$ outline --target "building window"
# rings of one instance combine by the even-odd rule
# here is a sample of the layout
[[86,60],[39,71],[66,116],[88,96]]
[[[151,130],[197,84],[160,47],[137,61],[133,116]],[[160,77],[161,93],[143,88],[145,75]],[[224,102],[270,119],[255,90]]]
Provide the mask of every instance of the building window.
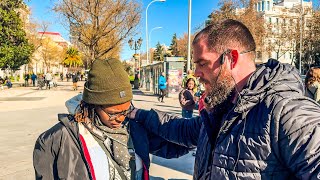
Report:
[[273,18],[269,17],[269,23],[272,23],[272,19]]
[[261,2],[259,2],[258,5],[258,11],[262,10],[261,9]]
[[269,12],[270,8],[270,1],[267,1],[267,9]]
[[263,0],[262,2],[262,11],[264,11],[264,6],[265,2]]
[[279,24],[279,18],[276,18],[276,24]]
[[292,59],[292,53],[289,53],[289,58]]

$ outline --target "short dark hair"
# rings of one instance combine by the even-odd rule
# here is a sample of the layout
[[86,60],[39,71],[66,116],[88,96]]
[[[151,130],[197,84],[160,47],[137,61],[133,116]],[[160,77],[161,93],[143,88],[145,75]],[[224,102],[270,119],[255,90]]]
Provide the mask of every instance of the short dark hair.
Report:
[[207,41],[207,43],[209,50],[214,50],[219,53],[223,53],[228,49],[237,47],[242,51],[255,51],[256,45],[253,37],[251,33],[247,27],[242,23],[238,21],[230,19],[217,23],[209,25],[200,31],[195,37],[193,41],[193,45],[194,45],[203,39]]

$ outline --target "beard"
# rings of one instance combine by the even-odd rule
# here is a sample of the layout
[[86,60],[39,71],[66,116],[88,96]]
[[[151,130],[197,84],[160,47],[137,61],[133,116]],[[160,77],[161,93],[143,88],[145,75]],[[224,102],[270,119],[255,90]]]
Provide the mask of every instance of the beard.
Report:
[[205,103],[205,106],[208,111],[212,113],[223,113],[230,108],[230,104],[231,106],[233,92],[235,88],[235,84],[233,79],[231,73],[226,71],[227,70],[221,70],[221,74],[216,77],[212,77],[210,80],[210,88],[206,90],[206,97],[208,97],[209,101]]

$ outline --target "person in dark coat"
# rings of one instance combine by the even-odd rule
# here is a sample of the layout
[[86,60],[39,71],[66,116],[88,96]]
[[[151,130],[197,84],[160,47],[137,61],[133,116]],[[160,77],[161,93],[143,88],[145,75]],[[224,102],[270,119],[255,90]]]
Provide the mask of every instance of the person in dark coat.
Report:
[[73,73],[72,78],[73,86],[73,90],[77,90],[77,86],[78,88],[77,83],[79,80],[78,75],[75,73]]
[[29,73],[26,73],[25,76],[25,87],[28,87],[29,83],[30,76]]
[[272,59],[257,69],[255,65],[255,42],[248,28],[239,21],[231,20],[227,20],[207,26],[196,35],[193,41],[193,59],[196,67],[195,74],[205,86],[205,110],[200,111],[200,117],[196,117],[186,120],[153,109],[150,111],[135,109],[127,116],[142,124],[147,129],[169,141],[187,147],[197,146],[193,179],[213,179],[217,180],[234,179],[268,179],[272,180],[295,179],[320,179],[320,173],[320,106],[313,100],[304,96],[304,86],[296,68],[288,64],[284,64]]
[[187,118],[191,118],[193,115],[193,110],[195,107],[195,99],[194,94],[195,94],[193,90],[195,85],[195,81],[194,78],[188,78],[190,79],[186,80],[184,88],[179,94],[179,101],[180,105],[182,108],[182,117]]
[[[125,71],[120,61],[116,59],[109,59],[105,60],[97,60],[93,62],[83,93],[67,101],[66,105],[70,114],[59,114],[58,118],[60,122],[40,135],[35,144],[33,155],[33,162],[36,179],[104,179],[116,180],[120,179],[124,180],[128,179],[149,180],[149,168],[150,164],[149,153],[150,152],[163,157],[176,157],[188,153],[189,148],[171,143],[167,143],[160,137],[149,134],[140,124],[126,120],[127,115],[134,108],[131,103],[132,97],[132,90]],[[176,149],[172,152],[168,153],[165,149],[172,149]]]

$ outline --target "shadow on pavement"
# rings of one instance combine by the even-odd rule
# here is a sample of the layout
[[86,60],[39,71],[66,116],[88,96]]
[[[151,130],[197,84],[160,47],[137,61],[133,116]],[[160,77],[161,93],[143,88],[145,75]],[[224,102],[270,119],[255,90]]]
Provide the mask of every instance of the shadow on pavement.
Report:
[[0,98],[0,101],[39,101],[46,98],[47,97],[3,97],[5,98]]
[[169,107],[177,109],[180,109],[180,107],[167,105],[166,103],[161,103],[163,104],[157,104],[154,106],[165,107]]
[[165,180],[165,179],[160,177],[156,177],[150,176],[150,180]]
[[152,158],[151,162],[155,164],[175,170],[186,174],[193,175],[194,165],[195,158],[190,153],[175,159],[165,159],[160,157],[154,156],[152,156]]
[[149,102],[153,103],[155,101],[144,100],[134,99],[134,101],[145,102]]
[[132,91],[134,95],[149,96],[158,96],[152,93],[154,92],[146,92],[142,91],[139,89],[132,89]]

